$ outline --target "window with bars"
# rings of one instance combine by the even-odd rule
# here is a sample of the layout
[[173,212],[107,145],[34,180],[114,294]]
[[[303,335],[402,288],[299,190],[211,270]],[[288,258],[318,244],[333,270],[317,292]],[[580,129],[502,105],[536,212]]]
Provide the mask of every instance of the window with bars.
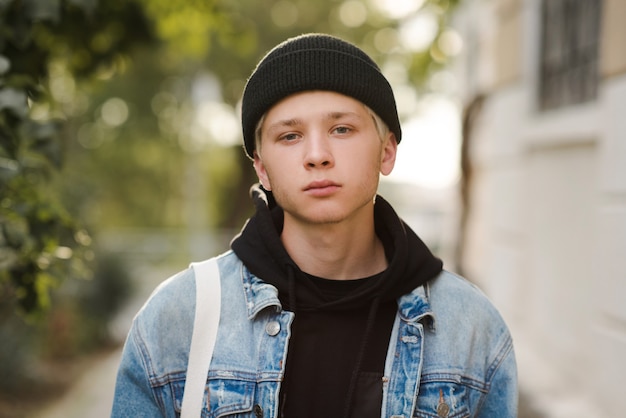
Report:
[[599,40],[602,0],[542,0],[541,21],[542,30],[539,87],[539,105],[542,110],[547,110],[589,101],[596,98],[598,85],[598,74]]

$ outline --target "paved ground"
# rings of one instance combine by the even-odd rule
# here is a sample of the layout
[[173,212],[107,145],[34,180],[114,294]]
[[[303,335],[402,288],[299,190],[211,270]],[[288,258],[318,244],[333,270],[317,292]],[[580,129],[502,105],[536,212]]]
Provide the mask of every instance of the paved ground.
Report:
[[68,392],[56,402],[32,418],[110,418],[116,372],[120,356],[122,350],[116,350],[95,360],[91,367],[85,371]]

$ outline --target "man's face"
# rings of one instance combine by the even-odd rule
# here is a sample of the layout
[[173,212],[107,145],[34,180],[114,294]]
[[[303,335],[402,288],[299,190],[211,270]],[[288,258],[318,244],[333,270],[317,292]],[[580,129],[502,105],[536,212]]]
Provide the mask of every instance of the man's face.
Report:
[[380,174],[388,175],[394,167],[397,144],[391,132],[381,139],[378,133],[372,116],[361,102],[338,93],[326,91],[311,91],[292,95],[284,99],[270,109],[261,127],[261,143],[254,156],[254,166],[258,176],[265,188],[272,191],[277,203],[285,210],[285,217],[300,222],[314,224],[365,220],[376,193]]

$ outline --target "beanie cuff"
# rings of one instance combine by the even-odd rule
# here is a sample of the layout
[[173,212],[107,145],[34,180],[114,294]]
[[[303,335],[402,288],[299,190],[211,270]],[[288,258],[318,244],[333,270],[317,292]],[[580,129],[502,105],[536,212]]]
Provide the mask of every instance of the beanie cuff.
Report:
[[364,53],[354,46],[338,39],[328,36],[316,35],[322,41],[311,45],[306,45],[307,35],[294,39],[303,43],[301,48],[281,53],[276,53],[280,46],[268,54],[261,62],[247,82],[243,97],[242,108],[242,124],[245,148],[247,155],[252,158],[255,147],[255,132],[258,121],[271,107],[283,99],[298,92],[320,90],[337,92],[358,100],[369,107],[386,123],[398,142],[401,138],[401,129],[397,114],[396,104],[391,86],[373,61]]

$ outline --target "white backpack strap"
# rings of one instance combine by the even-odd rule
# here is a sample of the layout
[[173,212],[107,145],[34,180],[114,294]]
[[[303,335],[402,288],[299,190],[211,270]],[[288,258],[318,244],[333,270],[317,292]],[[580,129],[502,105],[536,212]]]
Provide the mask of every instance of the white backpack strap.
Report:
[[196,306],[193,331],[189,355],[186,378],[181,409],[181,418],[197,418],[201,416],[204,392],[213,351],[216,339],[220,316],[221,298],[220,279],[218,265],[216,258],[212,258],[206,261],[190,264],[194,271],[196,288]]

